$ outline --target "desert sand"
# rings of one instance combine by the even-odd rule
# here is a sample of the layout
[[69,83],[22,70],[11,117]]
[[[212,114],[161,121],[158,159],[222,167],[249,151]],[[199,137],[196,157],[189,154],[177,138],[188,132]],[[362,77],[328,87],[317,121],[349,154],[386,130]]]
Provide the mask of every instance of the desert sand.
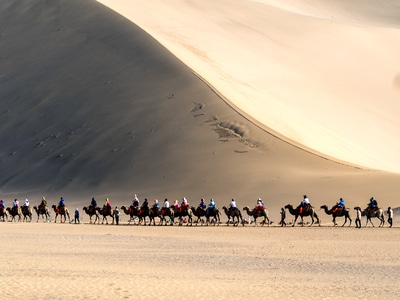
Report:
[[2,268],[2,299],[134,299],[238,299],[260,297],[271,299],[396,299],[400,291],[398,286],[400,261],[399,228],[363,228],[359,230],[354,228],[312,227],[235,227],[219,226],[199,227],[175,226],[159,227],[74,224],[34,223],[1,223],[1,229],[3,263]]
[[[239,208],[254,206],[259,196],[264,200],[273,222],[272,227],[150,227],[128,225],[124,214],[121,226],[90,225],[85,214],[81,225],[45,223],[0,223],[4,263],[2,268],[3,298],[53,299],[188,298],[195,299],[261,297],[275,299],[393,299],[399,296],[399,225],[395,216],[395,228],[376,228],[332,227],[331,218],[318,208],[324,204],[332,206],[343,196],[354,220],[354,206],[364,207],[372,195],[382,208],[399,207],[398,124],[399,7],[397,2],[359,1],[273,1],[189,1],[145,1],[15,0],[0,2],[0,171],[0,197],[10,207],[13,200],[29,198],[31,205],[38,205],[44,195],[50,207],[63,196],[70,210],[88,205],[94,196],[101,206],[107,196],[113,206],[129,206],[135,193],[141,198],[179,200],[185,196],[196,207],[201,198],[214,198],[219,209],[235,198]],[[297,205],[306,193],[322,219],[322,227],[282,228],[277,226],[280,208],[287,204]]]

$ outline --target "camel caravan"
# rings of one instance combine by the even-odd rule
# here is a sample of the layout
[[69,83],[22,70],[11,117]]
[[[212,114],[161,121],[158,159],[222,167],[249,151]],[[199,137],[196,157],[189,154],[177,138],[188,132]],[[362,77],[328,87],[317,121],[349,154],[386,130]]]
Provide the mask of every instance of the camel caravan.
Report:
[[[147,197],[141,205],[136,195],[130,206],[120,206],[123,213],[129,217],[128,224],[139,225],[185,225],[189,226],[196,225],[209,225],[220,226],[221,222],[221,213],[212,198],[208,205],[203,198],[197,207],[190,205],[185,197],[180,204],[177,199],[171,206],[167,198],[161,205],[156,199],[150,206]],[[58,205],[52,205],[50,211],[44,196],[40,205],[31,207],[27,198],[21,206],[16,198],[11,207],[5,207],[4,201],[0,199],[0,221],[32,222],[33,212],[37,214],[37,222],[51,222],[51,213],[54,213],[54,223],[73,223],[80,223],[80,214],[78,209],[75,210],[75,219],[71,220],[70,213],[65,204],[65,200],[61,197]],[[269,219],[269,213],[260,197],[253,209],[247,206],[240,210],[233,198],[229,205],[221,207],[228,220],[223,224],[236,226],[250,224],[254,226],[269,226],[274,223]],[[311,226],[316,225],[321,227],[321,222],[315,207],[311,205],[308,198],[305,194],[300,204],[296,207],[290,204],[281,208],[281,219],[278,225],[283,226],[292,225],[293,228],[296,224],[303,226],[307,225]],[[119,224],[119,207],[112,208],[108,197],[102,207],[98,206],[96,201],[93,197],[90,205],[83,207],[83,211],[88,215],[90,224],[110,224]],[[378,227],[383,227],[385,223],[385,212],[388,217],[389,228],[393,225],[393,210],[389,207],[386,212],[378,206],[377,201],[372,197],[366,208],[354,207],[356,216],[355,221],[356,228],[361,228],[361,217],[366,216],[365,228],[370,224],[374,226],[372,219],[377,218],[380,222]],[[323,210],[325,214],[332,217],[333,226],[337,226],[337,219],[344,218],[343,226],[352,224],[351,212],[345,205],[344,201],[341,197],[338,202],[330,208],[326,205],[320,206],[319,210]],[[294,221],[286,223],[286,211],[294,217]],[[303,218],[311,218],[310,222],[306,222]],[[248,215],[243,216],[242,211]]]

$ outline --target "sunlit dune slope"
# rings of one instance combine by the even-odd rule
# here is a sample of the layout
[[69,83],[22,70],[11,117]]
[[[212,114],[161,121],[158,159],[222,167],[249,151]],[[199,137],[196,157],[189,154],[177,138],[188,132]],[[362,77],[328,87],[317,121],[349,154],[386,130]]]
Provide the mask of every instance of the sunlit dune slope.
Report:
[[234,106],[268,130],[276,133],[291,142],[334,159],[362,166],[396,172],[400,172],[400,161],[396,158],[400,148],[399,136],[400,90],[400,6],[398,1],[375,1],[370,0],[330,1],[301,0],[279,1],[274,0],[256,1],[142,1],[100,0],[146,30],[219,91]]

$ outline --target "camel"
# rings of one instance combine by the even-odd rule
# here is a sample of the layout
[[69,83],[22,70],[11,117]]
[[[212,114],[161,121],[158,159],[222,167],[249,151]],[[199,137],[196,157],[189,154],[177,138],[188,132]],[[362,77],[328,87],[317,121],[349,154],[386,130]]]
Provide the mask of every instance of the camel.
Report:
[[97,221],[99,225],[99,222],[100,218],[95,206],[85,207],[87,206],[83,207],[83,211],[87,214],[89,215],[90,220],[90,224],[92,224],[92,216],[95,216],[95,219],[93,224],[96,224],[96,220]]
[[215,227],[215,225],[216,221],[219,227],[220,221],[220,213],[218,209],[216,208],[210,208],[206,210],[206,223],[208,226],[211,221],[210,222],[210,217]]
[[[235,207],[233,208],[228,209],[226,206],[223,206],[223,209],[228,218],[227,226],[228,225],[229,227],[230,220],[231,218],[234,225],[234,226],[238,226],[239,222],[244,226],[244,225],[241,213],[239,209]],[[235,218],[237,218],[237,223],[235,223]]]
[[199,207],[195,208],[194,206],[191,206],[191,210],[192,210],[194,216],[197,218],[194,222],[196,223],[196,227],[200,220],[201,221],[201,225],[203,225],[203,221],[201,219],[202,217],[206,217],[206,210]]
[[[320,221],[318,216],[315,211],[314,207],[311,206],[311,205],[307,208],[304,209],[300,215],[300,209],[298,206],[295,210],[292,205],[289,204],[284,207],[284,208],[289,210],[290,214],[294,215],[295,217],[292,227],[294,227],[297,219],[300,216],[302,220],[303,221],[303,217],[306,216],[310,216],[312,220],[310,227],[311,226],[314,224],[314,218],[318,219],[316,223],[320,225]],[[302,221],[302,225],[304,225],[304,221],[303,223]]]
[[1,207],[0,210],[0,220],[4,221],[2,222],[8,221],[8,213],[5,207]]
[[121,208],[124,212],[126,214],[130,216],[130,218],[128,222],[129,224],[132,221],[137,224],[138,222],[139,224],[138,212],[139,214],[139,208],[136,206],[129,206],[128,208],[125,206],[121,206]]
[[96,211],[101,215],[103,216],[102,224],[104,224],[104,220],[105,220],[107,225],[108,225],[108,220],[107,218],[108,216],[112,218],[112,226],[114,223],[114,216],[112,211],[111,206],[105,206],[107,207],[99,208],[101,207],[96,207]]
[[324,209],[325,213],[329,215],[332,215],[333,219],[334,226],[337,226],[336,219],[336,217],[345,217],[345,220],[342,226],[343,227],[346,223],[348,218],[350,222],[349,226],[351,226],[352,220],[350,217],[349,210],[343,207],[343,209],[339,209],[335,211],[334,211],[332,207],[329,211],[327,205],[323,205],[319,208]]
[[148,225],[147,224],[146,221],[146,217],[149,217],[150,219],[150,210],[148,206],[144,206],[146,207],[141,207],[138,212],[139,223],[140,225],[143,219],[144,226]]
[[160,218],[159,226],[160,224],[161,226],[161,212],[159,208],[160,207],[156,207],[154,206],[150,208],[149,214],[150,222],[149,224],[151,225],[152,221],[154,226],[155,224],[155,219],[156,217]]
[[33,221],[32,220],[32,208],[29,206],[22,206],[21,209],[22,214],[23,218],[23,222],[27,221],[28,216],[29,218],[29,222]]
[[160,224],[162,225],[165,221],[165,225],[167,225],[167,221],[166,217],[169,217],[169,222],[172,227],[173,223],[174,215],[174,210],[169,207],[164,207],[161,209],[160,216],[160,220],[161,218]]
[[19,207],[13,207],[11,208],[9,207],[6,209],[8,213],[10,216],[10,220],[11,222],[16,219],[15,218],[17,215],[18,217],[18,222],[20,222],[22,217],[22,215],[21,208]]
[[[181,226],[183,222],[183,217],[188,217],[188,220],[187,225],[193,226],[192,225],[193,213],[190,207],[183,207],[177,208],[173,205],[169,208],[173,209],[174,213],[174,217],[178,217],[179,219],[179,225]],[[174,223],[174,218],[173,221]]]
[[55,216],[55,221],[54,221],[56,224],[57,216],[60,215],[60,222],[63,223],[62,218],[63,216],[64,218],[64,224],[66,221],[67,216],[68,218],[69,223],[71,223],[70,218],[69,212],[68,208],[64,206],[60,207],[56,207],[56,205],[52,205],[52,207],[56,215]]
[[270,222],[269,217],[268,219],[268,214],[266,210],[267,209],[264,209],[256,211],[253,209],[254,210],[250,210],[248,206],[244,207],[243,210],[247,212],[248,216],[250,216],[254,218],[254,221],[255,225],[253,226],[257,226],[257,224],[256,220],[258,217],[262,217],[264,218],[262,222],[262,225],[263,227],[267,220],[268,224],[269,227]]
[[40,205],[39,206],[39,207],[34,206],[33,208],[35,211],[38,217],[37,222],[39,222],[39,219],[41,215],[43,220],[44,221],[49,221],[50,219],[50,213],[47,207],[48,206]]
[[383,227],[385,222],[383,211],[381,208],[377,208],[377,209],[371,212],[369,207],[363,210],[362,211],[360,207],[355,207],[355,209],[360,209],[361,211],[361,215],[367,217],[367,219],[365,227],[368,225],[368,221],[370,222],[373,227],[374,227],[374,224],[373,224],[371,219],[375,217],[379,219],[380,220],[380,224],[379,227]]

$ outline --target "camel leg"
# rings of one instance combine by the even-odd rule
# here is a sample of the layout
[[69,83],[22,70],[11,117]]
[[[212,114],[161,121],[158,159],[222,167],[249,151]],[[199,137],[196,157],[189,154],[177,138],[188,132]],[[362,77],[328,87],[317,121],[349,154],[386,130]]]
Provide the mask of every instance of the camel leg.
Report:
[[367,221],[365,226],[366,228],[368,224],[368,220],[371,224],[373,228],[374,226],[374,225],[371,219],[372,218],[368,218],[367,216]]
[[298,216],[296,215],[293,223],[292,226],[293,228],[295,226]]

